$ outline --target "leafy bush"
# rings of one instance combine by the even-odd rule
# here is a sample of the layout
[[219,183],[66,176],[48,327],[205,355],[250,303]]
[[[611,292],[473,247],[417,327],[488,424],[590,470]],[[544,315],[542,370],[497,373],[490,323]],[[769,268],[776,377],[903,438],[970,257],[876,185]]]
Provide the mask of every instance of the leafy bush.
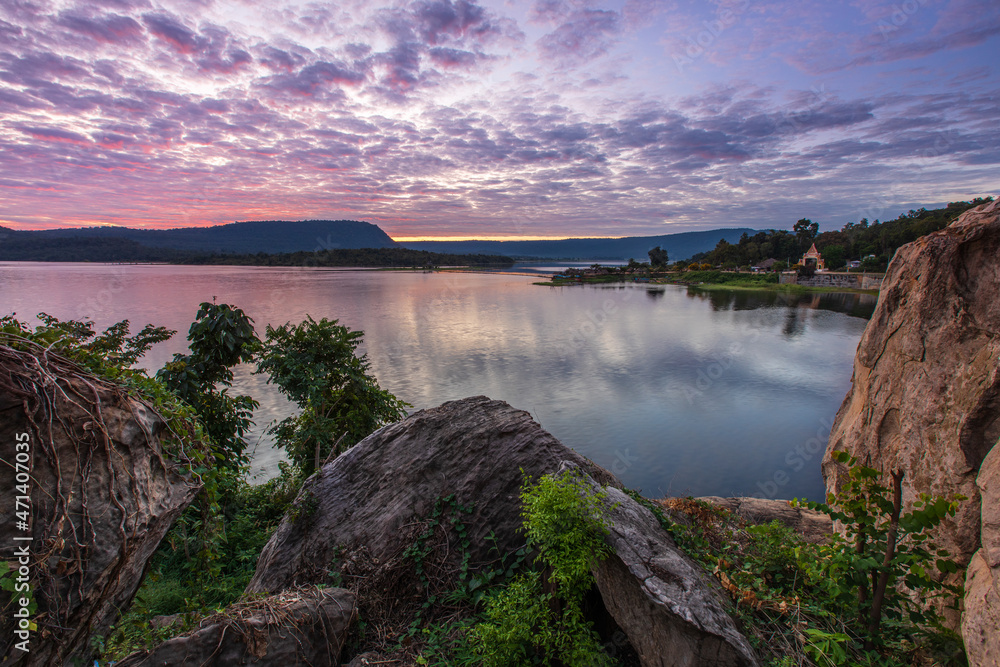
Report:
[[558,663],[562,665],[588,667],[611,664],[611,659],[602,650],[599,637],[585,618],[582,607],[583,598],[593,585],[591,567],[611,553],[604,539],[608,531],[600,514],[604,493],[593,493],[577,471],[568,471],[560,475],[546,475],[534,486],[525,485],[522,491],[524,527],[530,547],[538,551],[537,563],[543,566],[542,570],[523,573],[489,598],[482,622],[472,628],[469,638],[486,666],[503,666]]
[[377,380],[369,374],[370,364],[366,355],[357,356],[356,349],[361,342],[363,332],[353,331],[333,320],[322,319],[318,322],[307,315],[307,320],[297,325],[268,326],[264,345],[259,358],[257,373],[268,373],[268,383],[273,383],[303,409],[299,415],[287,418],[272,429],[280,445],[306,474],[310,474],[326,459],[347,449],[381,426],[404,417],[407,404],[379,387]]
[[[962,588],[943,583],[944,576],[959,569],[946,551],[935,548],[930,533],[947,517],[955,515],[961,497],[946,499],[920,494],[909,512],[902,514],[902,469],[891,473],[892,487],[884,486],[880,471],[859,464],[856,458],[844,452],[833,452],[833,459],[850,467],[840,494],[829,496],[827,503],[802,503],[807,507],[824,512],[843,526],[843,532],[835,534],[830,544],[823,547],[821,572],[830,601],[857,619],[858,635],[863,637],[865,650],[886,646],[942,626],[938,613],[930,603],[940,597],[955,604]],[[883,619],[890,624],[883,628]]]
[[190,354],[178,354],[157,373],[157,377],[175,394],[195,409],[216,446],[225,455],[221,460],[222,464],[236,467],[249,461],[244,454],[246,444],[244,436],[251,426],[253,411],[259,404],[248,395],[232,396],[227,392],[234,378],[232,368],[238,364],[252,361],[259,346],[259,341],[253,329],[253,321],[241,310],[230,305],[204,302],[200,306],[188,335]]
[[827,513],[845,528],[822,546],[802,542],[793,531],[777,522],[767,525],[747,525],[729,512],[694,499],[670,499],[664,502],[675,518],[670,518],[658,505],[634,495],[655,513],[683,550],[713,573],[736,604],[736,613],[745,635],[770,664],[813,665],[824,667],[912,664],[919,653],[943,665],[964,665],[960,641],[942,627],[937,613],[923,604],[937,596],[957,600],[958,588],[941,583],[942,575],[956,570],[947,553],[932,546],[929,534],[944,517],[953,515],[959,499],[946,500],[922,495],[911,512],[902,514],[897,477],[890,488],[880,482],[880,472],[864,466],[845,454],[837,453],[835,459],[849,466],[847,481],[841,492],[824,503],[800,503]]

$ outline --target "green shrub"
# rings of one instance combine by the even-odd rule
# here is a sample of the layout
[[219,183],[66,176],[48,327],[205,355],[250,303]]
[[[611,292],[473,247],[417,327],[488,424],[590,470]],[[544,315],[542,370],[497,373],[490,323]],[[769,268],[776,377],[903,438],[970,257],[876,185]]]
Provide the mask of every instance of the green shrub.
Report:
[[381,426],[405,417],[407,404],[379,386],[375,377],[370,374],[370,362],[365,354],[358,356],[356,351],[363,337],[363,331],[353,331],[333,320],[322,318],[319,322],[308,316],[298,325],[267,326],[266,335],[258,361],[257,373],[268,373],[268,382],[277,385],[281,392],[300,406],[302,413],[285,419],[269,431],[276,435],[278,444],[307,475],[315,471],[328,458],[349,448]]
[[955,602],[961,595],[960,588],[942,583],[942,576],[957,569],[945,551],[934,548],[930,535],[943,518],[954,514],[959,498],[943,499],[920,495],[911,512],[902,513],[899,486],[902,475],[898,470],[889,487],[881,482],[881,474],[840,452],[833,457],[850,468],[841,493],[828,499],[828,503],[800,503],[825,512],[844,526],[844,535],[835,535],[828,544],[807,544],[783,524],[748,525],[729,512],[694,499],[669,499],[660,505],[633,494],[636,499],[650,508],[684,551],[714,574],[736,605],[735,613],[742,630],[766,664],[833,667],[918,664],[919,660],[957,667],[965,664],[960,638],[943,628],[938,614],[925,603],[939,597]]
[[591,567],[612,553],[604,540],[608,530],[601,515],[605,493],[593,493],[578,471],[568,471],[560,475],[546,475],[534,486],[525,485],[522,490],[524,528],[530,547],[538,551],[537,563],[543,570],[523,573],[488,598],[483,620],[471,629],[469,639],[486,666],[505,666],[559,663],[568,666],[589,667],[612,664],[610,658],[603,652],[599,637],[585,617],[582,607],[583,598],[593,585]]
[[883,485],[880,471],[858,464],[857,459],[844,452],[833,452],[833,459],[849,467],[845,483],[837,495],[829,495],[827,503],[802,503],[807,507],[824,512],[843,526],[843,532],[834,534],[832,541],[821,549],[819,575],[832,604],[842,609],[844,614],[856,619],[855,626],[866,650],[892,645],[920,634],[932,633],[942,628],[941,618],[931,603],[941,597],[955,605],[962,588],[944,583],[944,576],[959,569],[946,550],[936,549],[930,534],[944,519],[955,515],[961,497],[943,499],[920,493],[910,512],[902,513],[902,469],[891,472],[891,487]]

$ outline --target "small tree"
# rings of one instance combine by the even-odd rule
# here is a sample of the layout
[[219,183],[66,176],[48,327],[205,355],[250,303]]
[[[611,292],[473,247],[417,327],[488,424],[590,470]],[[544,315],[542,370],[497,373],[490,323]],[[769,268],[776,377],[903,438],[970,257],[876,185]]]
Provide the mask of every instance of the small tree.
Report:
[[648,251],[651,267],[664,267],[668,264],[669,260],[667,251],[658,246]]
[[805,251],[815,239],[818,233],[818,223],[814,223],[809,219],[805,218],[797,221],[793,227],[794,232],[802,250]]
[[232,396],[227,392],[233,381],[232,368],[239,364],[252,362],[260,344],[253,327],[253,320],[240,309],[227,304],[202,302],[188,333],[190,355],[175,354],[173,359],[157,372],[157,377],[174,393],[192,407],[201,419],[208,434],[224,456],[223,463],[234,468],[247,461],[244,452],[246,445],[244,435],[252,425],[253,411],[259,403],[247,395]]
[[854,609],[864,634],[864,648],[867,652],[885,643],[882,628],[883,619],[890,619],[896,628],[940,626],[940,620],[933,608],[924,610],[915,600],[924,604],[936,597],[957,599],[960,589],[942,582],[943,575],[956,572],[957,566],[946,551],[936,549],[929,534],[946,517],[955,515],[961,496],[947,499],[920,494],[909,513],[902,513],[902,470],[891,471],[891,487],[884,486],[880,471],[859,464],[856,458],[844,452],[833,452],[832,459],[849,467],[846,481],[838,494],[829,496],[826,504],[807,502],[805,506],[826,513],[843,527],[843,534],[835,534],[830,544],[825,547],[825,577],[829,584],[828,594],[846,609]]
[[290,322],[276,328],[268,326],[257,372],[269,374],[268,383],[273,383],[303,410],[299,415],[287,418],[271,429],[292,460],[308,475],[315,471],[326,459],[347,449],[381,426],[402,418],[408,405],[380,387],[376,379],[369,374],[370,364],[366,355],[356,356],[356,350],[364,334],[324,318],[317,322],[308,315],[307,320],[294,327]]
[[826,267],[832,270],[840,268],[845,265],[846,253],[843,247],[839,245],[830,245],[822,249],[822,254],[824,258]]

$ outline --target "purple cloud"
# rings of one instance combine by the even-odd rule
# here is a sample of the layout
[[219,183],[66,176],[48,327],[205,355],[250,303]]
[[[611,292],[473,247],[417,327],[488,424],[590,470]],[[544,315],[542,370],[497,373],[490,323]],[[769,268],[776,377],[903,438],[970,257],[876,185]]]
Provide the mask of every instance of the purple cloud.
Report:
[[195,32],[185,26],[174,17],[164,14],[144,14],[142,18],[149,32],[174,48],[177,52],[189,55],[196,53],[203,48],[203,42]]
[[617,12],[602,10],[584,10],[573,13],[554,31],[542,37],[538,42],[538,47],[542,57],[559,61],[587,61],[604,54],[617,39],[621,28],[621,17]]
[[434,63],[444,67],[469,67],[475,64],[478,58],[477,54],[467,51],[443,47],[433,47],[428,52],[429,56]]
[[112,44],[135,44],[142,40],[143,34],[142,26],[136,21],[130,17],[111,14],[94,18],[70,13],[61,15],[58,19],[58,23],[76,32],[87,36],[97,41]]
[[[999,73],[988,56],[996,12],[980,1],[924,6],[886,40],[876,32],[877,21],[891,19],[891,4],[869,2],[844,19],[819,2],[698,4],[632,0],[612,6],[595,0],[541,0],[530,8],[491,9],[471,0],[420,0],[387,4],[241,4],[238,22],[210,4],[165,0],[154,6],[137,2],[80,2],[64,12],[9,2],[0,6],[0,184],[5,200],[4,225],[99,223],[201,224],[259,217],[354,217],[378,222],[391,233],[467,233],[471,229],[512,229],[555,234],[652,233],[664,231],[664,221],[689,228],[730,223],[733,212],[718,194],[739,192],[741,224],[773,226],[805,216],[816,219],[848,213],[867,197],[929,204],[990,192],[1000,151]],[[703,54],[681,73],[670,58],[674,45],[707,30],[728,9],[737,18],[711,37]],[[535,41],[527,48],[516,16]],[[857,60],[849,71],[832,67]]]
[[349,69],[345,64],[319,61],[304,67],[296,72],[290,73],[281,73],[264,79],[262,87],[278,93],[289,93],[305,97],[312,97],[332,90],[336,93],[336,87],[342,85],[351,85],[361,83],[366,77],[364,73]]
[[59,128],[45,127],[33,127],[21,126],[16,128],[26,134],[36,139],[47,141],[63,142],[75,144],[91,144],[90,140],[86,137],[78,133],[65,130]]

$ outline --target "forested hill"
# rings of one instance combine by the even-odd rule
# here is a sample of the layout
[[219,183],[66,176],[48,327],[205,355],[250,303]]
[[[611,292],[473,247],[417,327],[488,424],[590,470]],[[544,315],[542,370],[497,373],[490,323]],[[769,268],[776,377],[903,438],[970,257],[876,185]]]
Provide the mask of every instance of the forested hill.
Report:
[[734,228],[697,232],[689,232],[665,235],[617,238],[573,239],[538,241],[432,241],[399,243],[404,247],[435,252],[500,254],[517,258],[546,259],[567,259],[627,261],[631,257],[645,262],[649,250],[657,246],[667,251],[671,261],[688,258],[697,253],[712,250],[721,238],[731,243],[737,242],[744,233],[754,234],[755,230],[748,228]]
[[440,266],[511,266],[514,259],[495,255],[434,253],[397,247],[369,248],[346,248],[286,253],[212,253],[148,247],[129,239],[106,237],[62,237],[42,238],[35,236],[24,237],[0,226],[0,261],[168,263],[175,264],[219,264],[253,266],[348,267],[417,267]]
[[280,253],[334,249],[395,247],[395,242],[376,225],[366,222],[346,220],[308,220],[304,221],[264,221],[238,222],[211,227],[156,230],[119,227],[102,227],[33,231],[14,231],[0,229],[7,237],[5,242],[44,242],[50,242],[56,239],[80,241],[82,245],[95,249],[94,239],[109,239],[112,245],[124,248],[129,244],[120,244],[120,240],[131,241],[147,248],[163,248],[200,253]]
[[819,225],[809,219],[800,219],[791,230],[767,230],[743,236],[735,243],[729,240],[720,240],[713,250],[696,255],[690,259],[727,269],[749,266],[770,258],[779,260],[781,267],[793,265],[813,243],[823,257],[827,269],[840,269],[847,261],[859,260],[863,269],[873,271],[885,270],[896,249],[925,235],[944,228],[966,211],[994,199],[988,197],[950,203],[944,208],[910,210],[893,220],[869,222],[867,218],[847,223],[838,231],[817,232]]

